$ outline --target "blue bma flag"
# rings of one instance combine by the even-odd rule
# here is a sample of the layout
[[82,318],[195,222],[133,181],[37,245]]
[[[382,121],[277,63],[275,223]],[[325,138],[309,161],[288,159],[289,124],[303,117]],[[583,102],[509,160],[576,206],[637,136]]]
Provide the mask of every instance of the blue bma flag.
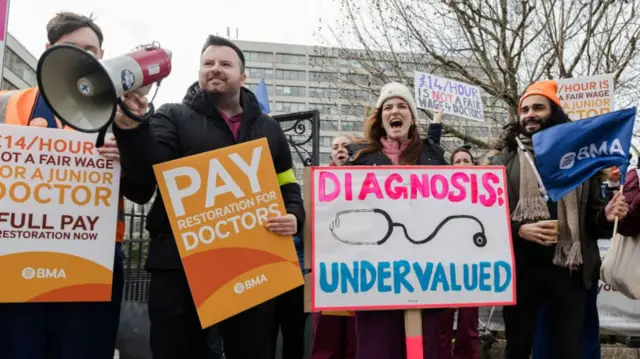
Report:
[[636,107],[613,112],[586,119],[554,126],[533,135],[533,142],[536,166],[550,199],[557,201],[590,178],[602,169],[617,166],[621,172],[620,184],[624,183],[624,179],[629,163],[629,155],[636,112]]
[[258,85],[255,91],[255,94],[258,100],[260,108],[263,113],[268,114],[270,113],[270,106],[268,98],[268,92],[266,83],[264,79],[262,79]]

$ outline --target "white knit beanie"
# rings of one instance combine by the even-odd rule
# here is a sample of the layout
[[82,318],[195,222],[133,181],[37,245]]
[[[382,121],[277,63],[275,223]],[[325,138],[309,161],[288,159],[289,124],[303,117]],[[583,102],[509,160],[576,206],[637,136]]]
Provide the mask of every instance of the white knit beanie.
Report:
[[381,90],[379,98],[376,105],[377,110],[381,108],[385,101],[391,98],[396,97],[403,99],[408,104],[413,116],[413,119],[417,121],[418,117],[417,114],[417,109],[414,97],[410,89],[406,86],[400,83],[394,82],[386,84]]

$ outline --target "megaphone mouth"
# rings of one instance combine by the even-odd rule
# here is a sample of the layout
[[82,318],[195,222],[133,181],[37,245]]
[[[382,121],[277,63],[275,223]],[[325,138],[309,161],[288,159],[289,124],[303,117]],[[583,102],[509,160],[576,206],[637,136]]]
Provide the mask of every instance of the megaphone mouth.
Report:
[[99,132],[111,124],[116,114],[118,97],[116,89],[112,84],[109,71],[93,54],[77,46],[69,44],[52,45],[40,57],[37,67],[37,81],[40,95],[56,116],[63,124],[81,132],[90,133]]

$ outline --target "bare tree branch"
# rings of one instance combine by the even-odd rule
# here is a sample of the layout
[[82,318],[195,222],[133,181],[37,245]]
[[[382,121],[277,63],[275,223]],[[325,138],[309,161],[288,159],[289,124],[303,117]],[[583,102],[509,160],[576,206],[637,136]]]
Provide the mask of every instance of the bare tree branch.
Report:
[[[478,86],[490,100],[485,100],[486,125],[495,127],[516,118],[519,98],[526,85],[544,78],[574,77],[610,73],[615,77],[616,103],[632,104],[640,94],[640,62],[638,44],[640,32],[636,1],[538,0],[333,0],[341,3],[342,20],[328,27],[331,38],[325,42],[339,49],[339,57],[359,61],[359,66],[352,68],[341,63],[334,65],[334,71],[341,74],[339,81],[372,94],[370,101],[374,99],[378,86],[391,81],[399,81],[413,86],[413,70],[430,73]],[[447,134],[485,148],[489,146],[487,139],[470,136],[466,131],[467,126],[448,123],[445,129]],[[363,82],[351,81],[355,75],[368,76],[370,80]],[[353,99],[360,104],[363,100]]]

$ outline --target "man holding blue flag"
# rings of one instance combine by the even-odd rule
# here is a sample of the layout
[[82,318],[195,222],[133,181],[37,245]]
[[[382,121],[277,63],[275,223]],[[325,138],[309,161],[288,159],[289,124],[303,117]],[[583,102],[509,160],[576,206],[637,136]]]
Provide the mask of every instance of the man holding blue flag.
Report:
[[[582,359],[581,338],[587,294],[587,290],[598,276],[600,261],[597,240],[602,233],[610,232],[616,216],[623,218],[626,214],[626,205],[617,194],[606,206],[600,194],[601,182],[598,176],[587,177],[558,201],[548,200],[544,188],[540,183],[537,167],[549,165],[536,157],[532,137],[539,132],[571,121],[561,108],[555,81],[541,81],[530,86],[520,100],[519,109],[519,121],[506,126],[504,135],[497,149],[501,152],[491,159],[492,164],[506,166],[513,243],[516,265],[517,305],[503,308],[507,344],[505,354],[506,359],[527,359],[530,355],[539,311],[543,301],[548,303],[551,333],[551,352],[553,358]],[[555,143],[567,141],[568,137],[552,137],[547,139]],[[539,136],[548,136],[546,131]]]

